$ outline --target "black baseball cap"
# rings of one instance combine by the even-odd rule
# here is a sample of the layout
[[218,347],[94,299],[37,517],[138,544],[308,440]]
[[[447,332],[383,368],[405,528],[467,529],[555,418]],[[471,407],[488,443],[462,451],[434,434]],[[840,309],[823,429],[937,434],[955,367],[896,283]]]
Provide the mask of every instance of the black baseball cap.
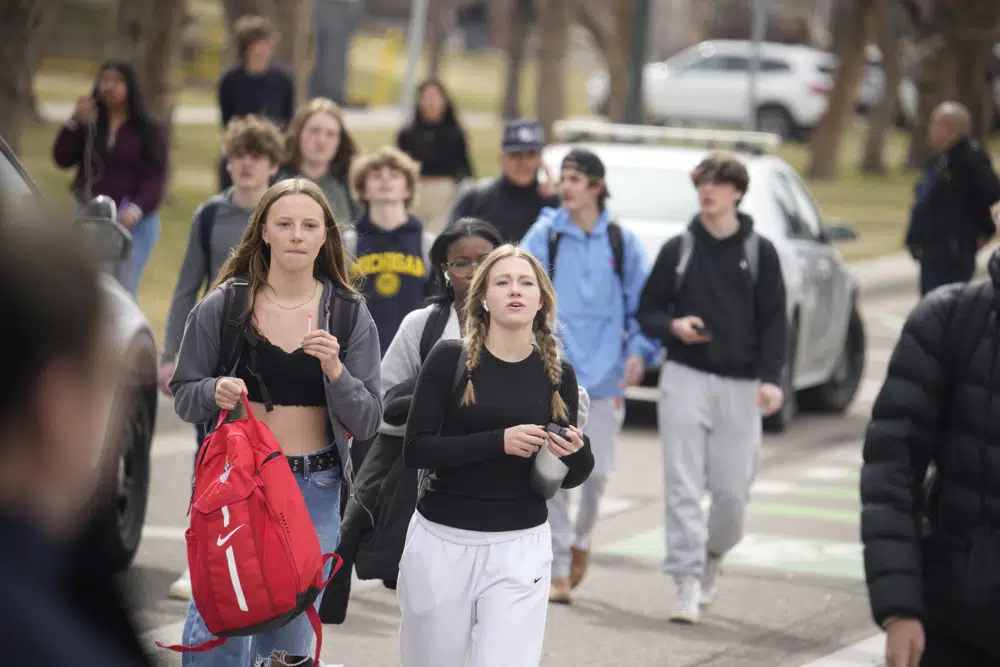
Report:
[[540,123],[534,120],[516,119],[507,122],[504,128],[502,142],[502,149],[503,153],[524,152],[540,152],[544,146],[544,130]]
[[605,178],[605,166],[598,156],[590,150],[577,148],[570,151],[564,158],[561,164],[561,170],[571,169],[587,176],[600,179]]

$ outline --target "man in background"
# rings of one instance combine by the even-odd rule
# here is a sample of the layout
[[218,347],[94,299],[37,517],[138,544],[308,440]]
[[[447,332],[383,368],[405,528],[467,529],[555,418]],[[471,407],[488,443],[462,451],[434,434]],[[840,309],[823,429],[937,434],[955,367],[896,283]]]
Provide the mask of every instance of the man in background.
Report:
[[925,294],[942,285],[958,282],[968,282],[974,274],[977,253],[995,234],[989,208],[1000,201],[1000,182],[992,167],[989,155],[970,136],[971,119],[968,109],[958,102],[948,101],[937,106],[932,113],[928,131],[928,143],[934,153],[917,185],[905,244],[920,266],[920,293]]
[[[559,202],[552,177],[542,163],[541,152],[544,145],[544,130],[538,122],[530,120],[512,120],[505,125],[501,150],[498,157],[502,174],[495,179],[467,190],[457,201],[450,216],[450,223],[462,217],[475,217],[491,223],[500,231],[505,240],[518,243],[536,221],[543,207],[558,208]],[[545,182],[540,182],[538,174],[540,168],[547,176]]]

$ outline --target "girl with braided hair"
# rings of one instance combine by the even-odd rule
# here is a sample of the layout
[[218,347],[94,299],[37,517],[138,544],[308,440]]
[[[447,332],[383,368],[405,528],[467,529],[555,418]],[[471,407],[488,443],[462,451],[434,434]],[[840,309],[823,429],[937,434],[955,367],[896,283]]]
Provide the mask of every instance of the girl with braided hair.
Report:
[[[569,468],[561,487],[570,489],[583,483],[595,465],[589,443],[576,426],[579,394],[574,369],[561,355],[555,335],[555,293],[543,267],[528,252],[507,244],[491,252],[477,269],[465,299],[465,340],[442,340],[435,345],[420,371],[406,427],[403,454],[406,465],[426,471],[425,484],[409,527],[396,589],[401,610],[400,649],[402,667],[482,667],[501,664],[529,667],[539,665],[547,610],[552,552],[545,499],[531,490],[530,477],[536,454],[545,446]],[[550,422],[567,428],[565,439],[545,429]]]

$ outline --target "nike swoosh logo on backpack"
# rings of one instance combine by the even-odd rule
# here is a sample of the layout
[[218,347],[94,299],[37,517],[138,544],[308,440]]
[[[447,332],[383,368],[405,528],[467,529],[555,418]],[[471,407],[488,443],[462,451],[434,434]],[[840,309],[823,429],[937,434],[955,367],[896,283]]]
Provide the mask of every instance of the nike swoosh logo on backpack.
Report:
[[221,547],[226,544],[235,533],[245,525],[242,524],[224,537],[220,534],[217,540],[217,546]]

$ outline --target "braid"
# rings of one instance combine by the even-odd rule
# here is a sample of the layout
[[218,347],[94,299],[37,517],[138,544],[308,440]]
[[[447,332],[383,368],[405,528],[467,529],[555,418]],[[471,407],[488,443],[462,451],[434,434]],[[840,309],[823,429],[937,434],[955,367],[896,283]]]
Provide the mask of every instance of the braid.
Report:
[[553,388],[551,414],[556,421],[568,421],[568,409],[559,391],[562,380],[562,364],[559,352],[559,344],[553,333],[548,317],[546,317],[539,326],[535,333],[538,346],[541,353],[546,374]]
[[467,314],[465,344],[467,352],[466,369],[467,382],[460,405],[465,406],[475,404],[475,393],[472,380],[472,371],[478,364],[488,330],[487,320],[478,313],[474,314]]

